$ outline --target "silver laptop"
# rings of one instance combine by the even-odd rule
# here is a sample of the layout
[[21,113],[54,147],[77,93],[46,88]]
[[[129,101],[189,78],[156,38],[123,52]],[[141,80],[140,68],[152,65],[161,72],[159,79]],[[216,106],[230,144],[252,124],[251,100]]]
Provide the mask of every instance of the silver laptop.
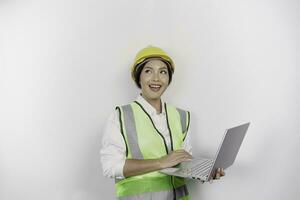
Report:
[[239,126],[231,128],[226,130],[221,143],[217,152],[215,158],[211,159],[205,158],[193,158],[191,161],[183,162],[176,167],[160,170],[160,172],[170,175],[182,177],[187,178],[198,179],[204,182],[209,181],[213,177],[214,177],[218,168],[222,168],[225,169],[232,165],[236,157],[244,137],[250,124],[251,123],[246,123]]

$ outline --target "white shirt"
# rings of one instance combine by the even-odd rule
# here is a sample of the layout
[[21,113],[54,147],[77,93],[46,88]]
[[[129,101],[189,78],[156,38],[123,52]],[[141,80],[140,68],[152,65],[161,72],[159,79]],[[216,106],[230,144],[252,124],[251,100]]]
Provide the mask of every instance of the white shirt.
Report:
[[[126,157],[126,146],[123,138],[120,131],[119,115],[117,110],[110,115],[106,124],[103,130],[102,147],[100,151],[102,167],[104,176],[112,178],[123,179],[124,177],[123,172],[123,168],[125,163]],[[162,101],[162,112],[157,115],[156,109],[150,104],[140,95],[139,95],[136,101],[141,104],[152,119],[155,126],[162,134],[166,141],[168,149],[171,149],[171,144],[169,132],[167,125],[165,109],[164,108],[164,104]],[[192,155],[192,147],[191,147],[189,134],[188,132],[183,144],[183,148]]]

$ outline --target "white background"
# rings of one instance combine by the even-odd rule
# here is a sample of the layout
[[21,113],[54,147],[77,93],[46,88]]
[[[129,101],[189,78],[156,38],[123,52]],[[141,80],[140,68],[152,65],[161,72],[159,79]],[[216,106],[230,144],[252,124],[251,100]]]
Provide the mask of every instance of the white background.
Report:
[[191,181],[189,186],[192,199],[214,200],[223,199],[269,199],[276,200],[299,198],[300,163],[298,154],[300,150],[299,105],[299,79],[300,3],[296,0],[230,0],[226,1],[218,0],[167,0],[163,1],[147,0],[108,1],[90,0],[56,0],[42,1],[32,0],[16,1],[1,0],[0,5],[0,189],[0,200],[84,200],[115,199],[113,180],[103,177],[98,153],[101,147],[102,127],[115,105],[124,104],[136,98],[139,92],[130,78],[130,66],[137,51],[149,44],[156,45],[166,50],[175,61],[176,67],[173,81],[163,98],[168,102],[191,111],[192,115],[191,133],[195,156],[213,156],[226,128],[250,121],[250,127],[234,165],[226,171],[226,176],[212,184],[202,184]]

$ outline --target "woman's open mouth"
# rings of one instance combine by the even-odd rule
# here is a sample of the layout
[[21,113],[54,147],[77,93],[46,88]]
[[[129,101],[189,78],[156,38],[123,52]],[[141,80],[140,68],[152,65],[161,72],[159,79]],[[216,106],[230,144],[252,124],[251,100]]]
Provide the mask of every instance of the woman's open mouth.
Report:
[[152,91],[157,92],[160,90],[161,86],[162,85],[154,84],[150,84],[149,87]]

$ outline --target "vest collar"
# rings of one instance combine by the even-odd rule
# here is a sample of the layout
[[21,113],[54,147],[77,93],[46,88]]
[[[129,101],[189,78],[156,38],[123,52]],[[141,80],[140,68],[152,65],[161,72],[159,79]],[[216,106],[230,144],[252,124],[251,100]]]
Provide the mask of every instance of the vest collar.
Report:
[[[146,112],[150,114],[151,116],[158,115],[155,108],[143,98],[141,94],[137,97],[136,101],[141,104],[143,108],[144,108]],[[162,109],[162,113],[159,113],[164,115],[166,114],[165,111],[165,107],[164,102],[161,98]]]

